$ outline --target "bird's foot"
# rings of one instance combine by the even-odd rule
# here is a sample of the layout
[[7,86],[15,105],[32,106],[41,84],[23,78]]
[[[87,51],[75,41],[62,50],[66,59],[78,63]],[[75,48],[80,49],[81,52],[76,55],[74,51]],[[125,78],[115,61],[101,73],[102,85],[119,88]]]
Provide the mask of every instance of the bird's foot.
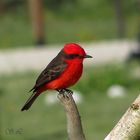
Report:
[[68,94],[73,94],[73,91],[68,89],[57,89],[57,91],[61,94],[70,93]]
[[65,92],[65,90],[63,89],[58,89],[56,90],[60,93],[58,94],[64,94]]
[[70,94],[73,94],[73,91],[69,89],[65,89],[66,92]]
[[62,94],[64,98],[69,98],[69,95],[68,94],[72,95],[73,93],[74,92],[68,89],[58,89],[57,92],[58,90],[59,94]]

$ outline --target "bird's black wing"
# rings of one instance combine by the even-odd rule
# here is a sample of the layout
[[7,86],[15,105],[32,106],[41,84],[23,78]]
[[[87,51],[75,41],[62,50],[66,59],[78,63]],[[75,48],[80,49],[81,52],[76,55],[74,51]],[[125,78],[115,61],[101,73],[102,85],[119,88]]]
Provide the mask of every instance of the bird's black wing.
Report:
[[33,89],[34,92],[42,86],[50,81],[55,79],[60,76],[63,71],[64,71],[67,66],[67,63],[66,62],[62,60],[61,56],[63,55],[59,53],[48,65],[42,72],[37,79],[36,82],[35,86],[29,91],[32,91]]

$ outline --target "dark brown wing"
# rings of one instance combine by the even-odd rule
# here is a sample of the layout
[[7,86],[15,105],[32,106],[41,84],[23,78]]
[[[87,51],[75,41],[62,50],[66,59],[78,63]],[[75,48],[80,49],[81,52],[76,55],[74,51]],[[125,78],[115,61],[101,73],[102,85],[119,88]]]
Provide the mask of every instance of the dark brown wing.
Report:
[[61,51],[48,65],[42,72],[37,79],[36,82],[35,86],[29,91],[32,91],[33,89],[34,92],[39,88],[50,81],[55,79],[59,76],[60,76],[63,71],[64,71],[67,66],[67,63],[62,60],[62,56]]

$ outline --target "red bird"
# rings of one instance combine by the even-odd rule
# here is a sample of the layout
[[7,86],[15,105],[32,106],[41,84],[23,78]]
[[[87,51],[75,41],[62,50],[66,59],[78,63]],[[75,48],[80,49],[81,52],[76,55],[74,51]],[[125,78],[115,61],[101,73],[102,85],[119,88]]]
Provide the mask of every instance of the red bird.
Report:
[[68,43],[70,44],[66,44],[64,47],[58,54],[48,65],[42,72],[37,79],[35,84],[33,88],[29,91],[33,91],[33,93],[29,99],[27,101],[21,110],[21,111],[28,110],[31,106],[37,97],[43,92],[47,90],[56,90],[59,92],[62,90],[70,92],[72,92],[68,89],[67,88],[73,85],[78,81],[82,74],[83,68],[83,60],[86,58],[92,58],[92,56],[86,54],[84,50],[80,45],[73,43]]

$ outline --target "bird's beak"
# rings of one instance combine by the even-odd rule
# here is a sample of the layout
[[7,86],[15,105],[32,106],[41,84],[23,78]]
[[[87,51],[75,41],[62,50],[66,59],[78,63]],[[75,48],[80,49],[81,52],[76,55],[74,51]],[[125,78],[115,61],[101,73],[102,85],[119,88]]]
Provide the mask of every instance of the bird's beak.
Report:
[[84,58],[94,58],[91,56],[86,54]]

